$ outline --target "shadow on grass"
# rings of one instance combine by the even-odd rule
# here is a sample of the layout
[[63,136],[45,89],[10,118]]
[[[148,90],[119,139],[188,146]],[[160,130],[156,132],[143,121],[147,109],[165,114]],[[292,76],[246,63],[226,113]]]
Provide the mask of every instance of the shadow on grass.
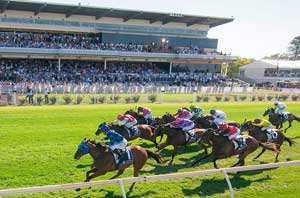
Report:
[[[212,196],[216,194],[220,194],[225,193],[226,190],[229,190],[228,185],[225,179],[217,179],[213,178],[211,179],[207,179],[203,180],[200,186],[196,188],[192,189],[183,189],[182,192],[183,192],[185,196]],[[233,174],[229,174],[234,176],[230,178],[233,188],[238,189],[244,188],[251,185],[252,182],[261,182],[271,180],[271,179],[268,175],[264,178],[262,178],[254,180],[249,180],[242,177],[240,176],[245,175],[253,175],[262,173],[262,172],[266,170],[257,170],[253,171],[249,171]]]
[[93,166],[93,162],[92,164],[80,164],[76,166],[76,168],[81,169],[88,167],[92,167]]
[[[156,194],[156,192],[150,190],[142,194],[137,195],[133,195],[131,196],[130,194],[134,193],[134,188],[132,192],[127,192],[126,195],[128,198],[130,197],[131,198],[147,197],[148,197],[152,194]],[[104,197],[105,198],[123,198],[123,196],[121,195],[116,195],[115,196],[114,191],[107,190],[101,189],[100,192],[106,192],[106,193]]]

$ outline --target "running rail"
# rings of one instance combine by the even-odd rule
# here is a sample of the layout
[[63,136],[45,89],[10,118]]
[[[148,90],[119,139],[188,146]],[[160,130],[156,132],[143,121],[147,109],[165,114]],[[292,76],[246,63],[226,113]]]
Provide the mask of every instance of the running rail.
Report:
[[32,187],[24,188],[8,189],[0,190],[0,195],[9,195],[30,193],[43,192],[47,191],[64,190],[71,189],[92,187],[96,186],[111,185],[120,185],[122,192],[124,198],[126,198],[126,194],[124,186],[125,183],[141,182],[145,182],[163,180],[169,179],[190,177],[201,176],[205,176],[215,174],[224,174],[226,180],[229,187],[230,193],[230,197],[233,198],[234,194],[232,186],[229,178],[227,173],[233,173],[253,170],[257,170],[274,168],[290,166],[295,165],[300,165],[300,160],[294,160],[296,161],[273,163],[268,164],[245,166],[239,167],[205,170],[188,172],[167,174],[148,176],[130,178],[126,178],[110,180],[106,180],[90,182],[74,183],[65,184],[57,185],[52,185]]

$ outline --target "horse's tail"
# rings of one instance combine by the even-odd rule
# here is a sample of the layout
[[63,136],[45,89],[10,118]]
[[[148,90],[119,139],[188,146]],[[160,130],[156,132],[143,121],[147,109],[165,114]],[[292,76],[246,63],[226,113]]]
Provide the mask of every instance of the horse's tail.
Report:
[[257,142],[260,144],[258,145],[268,150],[270,150],[276,152],[276,153],[279,152],[276,146],[276,144],[272,143],[267,143]]
[[155,153],[152,151],[148,149],[146,149],[146,151],[148,155],[149,158],[149,156],[154,159],[155,159],[157,163],[161,164],[164,163],[164,162],[159,154]]
[[299,122],[300,122],[300,116],[298,116],[294,115],[294,119]]
[[291,146],[294,144],[294,141],[291,139],[287,137],[284,137],[284,141],[286,141],[290,144],[288,145]]

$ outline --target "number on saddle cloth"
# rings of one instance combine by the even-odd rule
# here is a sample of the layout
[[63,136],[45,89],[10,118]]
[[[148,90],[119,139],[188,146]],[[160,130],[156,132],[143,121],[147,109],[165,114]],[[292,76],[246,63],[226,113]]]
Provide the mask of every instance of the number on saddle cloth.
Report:
[[115,160],[116,165],[116,169],[119,169],[120,165],[125,164],[131,164],[133,162],[133,158],[132,151],[129,149],[127,148],[123,150],[121,149],[116,149],[113,151],[113,155]]
[[246,137],[240,136],[239,136],[233,141],[234,147],[234,149],[237,150],[241,150],[245,148],[247,146],[246,141]]

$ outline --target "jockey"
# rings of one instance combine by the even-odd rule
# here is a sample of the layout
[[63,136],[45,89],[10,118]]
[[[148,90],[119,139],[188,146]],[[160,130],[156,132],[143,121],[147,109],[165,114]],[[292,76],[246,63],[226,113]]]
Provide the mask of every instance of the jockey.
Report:
[[225,112],[224,112],[220,110],[211,109],[210,112],[211,115],[214,116],[215,116],[214,123],[218,126],[225,121],[226,117],[226,116]]
[[187,110],[186,110],[182,108],[178,109],[177,113],[172,116],[177,116],[177,118],[187,119],[190,120],[193,116],[193,114]]
[[204,111],[204,109],[200,107],[194,105],[190,105],[191,113],[192,111],[193,115],[192,120],[194,120],[198,118],[199,117],[201,117]]
[[186,132],[194,128],[194,126],[195,126],[193,121],[189,120],[190,119],[177,118],[176,120],[170,123],[171,127],[176,128],[180,128],[185,132]]
[[118,155],[119,161],[118,165],[117,163],[116,165],[117,169],[119,168],[120,164],[121,164],[123,159],[122,158],[122,150],[123,152],[127,145],[127,140],[121,135],[113,130],[112,130],[106,125],[102,125],[100,128],[101,132],[102,130],[106,136],[106,137],[101,140],[109,140],[109,142],[105,142],[106,146],[107,144],[109,148]]
[[241,134],[241,132],[239,128],[234,126],[231,126],[225,123],[220,123],[219,128],[221,130],[223,130],[224,134],[224,136],[228,136],[228,140],[232,142],[234,140]]
[[252,125],[256,126],[261,128],[261,131],[271,132],[272,130],[272,125],[268,120],[262,119],[255,119],[252,123]]
[[137,124],[137,120],[132,116],[128,114],[121,114],[117,116],[117,122],[119,126],[125,126],[126,128],[130,128],[135,125]]
[[279,114],[281,119],[284,120],[284,111],[287,106],[285,103],[276,101],[274,103],[275,110],[276,111],[274,112]]
[[146,107],[141,107],[141,106],[136,110],[138,110],[138,114],[139,114],[145,118],[147,122],[147,124],[151,124],[153,118],[151,109]]

